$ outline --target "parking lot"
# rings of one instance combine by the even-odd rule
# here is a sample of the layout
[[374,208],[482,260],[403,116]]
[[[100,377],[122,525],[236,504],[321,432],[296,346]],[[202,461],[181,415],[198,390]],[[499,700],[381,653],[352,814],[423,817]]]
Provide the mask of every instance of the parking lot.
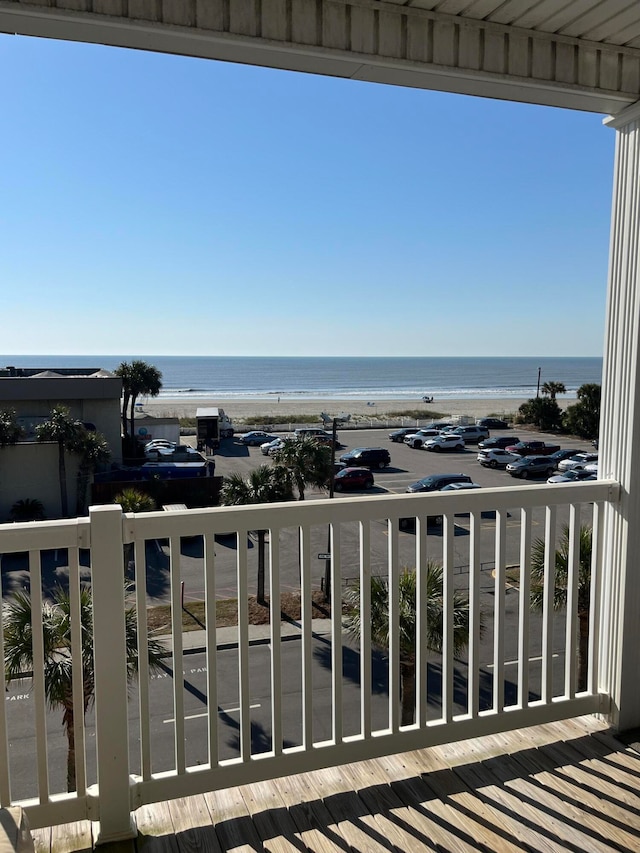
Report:
[[[477,461],[477,445],[468,445],[464,452],[431,452],[420,449],[414,450],[403,444],[391,442],[388,438],[389,430],[371,429],[367,430],[343,430],[337,432],[342,447],[336,450],[336,460],[341,455],[357,447],[385,447],[390,451],[391,463],[387,468],[373,471],[375,483],[373,490],[368,490],[362,494],[403,493],[408,485],[430,474],[456,472],[467,474],[480,486],[493,487],[523,484],[503,471],[483,467]],[[248,448],[235,441],[226,440],[222,444],[216,458],[216,475],[225,477],[234,472],[245,474],[259,464],[270,464],[270,460],[262,454],[259,447]],[[510,433],[526,439],[533,438],[577,450],[592,450],[588,441],[572,438],[566,438],[514,428]],[[318,498],[328,493],[310,490],[309,497]],[[493,435],[501,434],[497,430]]]

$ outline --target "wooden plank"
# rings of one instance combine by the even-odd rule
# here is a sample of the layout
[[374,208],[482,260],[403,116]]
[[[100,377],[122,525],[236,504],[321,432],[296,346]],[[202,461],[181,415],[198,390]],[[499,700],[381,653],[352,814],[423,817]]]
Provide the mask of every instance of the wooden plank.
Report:
[[322,801],[316,797],[304,775],[290,776],[277,781],[281,798],[287,807],[301,839],[304,845],[317,853],[344,853],[346,842],[335,826],[331,815]]
[[264,849],[261,841],[251,819],[239,787],[235,787],[212,792],[208,792],[203,795],[213,821],[218,839],[223,850],[233,849],[235,853],[251,853],[255,851]]
[[178,853],[178,847],[174,833],[174,828],[167,802],[144,805],[135,812],[135,818],[139,833],[137,843],[138,850],[147,853]]
[[[92,851],[93,845],[91,827],[91,822],[87,820],[83,820],[59,826],[53,826],[51,834],[51,849],[57,853],[75,853],[75,851]],[[130,844],[130,849],[133,853],[133,840]]]
[[510,757],[505,756],[500,759],[493,759],[486,764],[503,784],[522,798],[526,798],[529,803],[537,804],[557,836],[566,840],[567,844],[578,845],[583,851],[592,850],[598,853],[611,853],[618,848],[607,843],[606,836],[610,834],[605,826],[602,832],[604,822],[592,819],[588,813],[561,799],[553,792],[541,785],[537,785],[523,770],[523,766]]
[[196,851],[207,851],[207,853],[221,853],[222,849],[218,840],[209,810],[202,795],[175,799],[167,804],[173,821],[178,848],[185,853],[192,853]]
[[277,853],[293,853],[300,850],[300,839],[294,822],[286,808],[278,790],[278,779],[244,785],[240,790],[257,832],[263,842],[268,842],[268,850]]
[[480,798],[494,811],[499,812],[507,823],[514,838],[541,853],[566,853],[566,846],[556,843],[545,834],[546,830],[539,832],[537,828],[540,821],[540,815],[526,803],[522,802],[516,797],[502,788],[490,774],[486,773],[481,765],[457,766],[454,771],[476,795]]
[[351,780],[354,790],[372,815],[376,816],[376,822],[380,832],[399,850],[413,850],[418,843],[421,849],[432,850],[436,849],[429,836],[425,834],[413,819],[413,813],[392,789],[387,782],[372,784],[370,770],[363,766],[363,762],[342,767],[345,778]]
[[545,750],[532,750],[519,753],[514,757],[535,780],[537,784],[542,785],[556,794],[561,800],[563,809],[576,807],[585,814],[584,819],[587,824],[594,822],[595,831],[605,834],[624,849],[640,849],[640,816],[632,810],[627,810],[587,789],[558,773],[554,762],[545,757]]
[[353,791],[349,791],[349,784],[341,772],[341,768],[330,768],[305,775],[311,788],[324,803],[331,816],[332,820],[347,843],[357,850],[364,850],[368,852],[393,850],[393,846],[381,833],[373,817],[368,811],[363,802]]

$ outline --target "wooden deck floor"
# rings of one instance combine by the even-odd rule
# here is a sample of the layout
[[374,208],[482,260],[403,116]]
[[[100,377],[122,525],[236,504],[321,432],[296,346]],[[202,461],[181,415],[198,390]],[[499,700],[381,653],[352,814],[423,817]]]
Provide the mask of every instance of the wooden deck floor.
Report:
[[[640,851],[640,753],[615,739],[601,722],[588,717],[571,721],[394,756],[144,807],[136,813],[139,835],[135,841],[102,847],[105,853],[224,851],[319,851],[374,853],[378,851],[537,851]],[[74,853],[92,848],[91,825],[83,823],[32,832],[38,853]]]

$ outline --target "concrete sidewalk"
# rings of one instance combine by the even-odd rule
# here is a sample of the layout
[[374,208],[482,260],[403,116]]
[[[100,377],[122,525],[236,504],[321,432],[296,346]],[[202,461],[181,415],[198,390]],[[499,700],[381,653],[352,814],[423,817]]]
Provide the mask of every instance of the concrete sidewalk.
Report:
[[[206,649],[206,633],[203,629],[196,631],[183,632],[182,637],[183,650],[185,654],[203,653]],[[216,634],[216,648],[221,649],[232,648],[238,645],[238,629],[236,625],[217,629]],[[249,645],[269,643],[271,638],[271,628],[270,624],[249,626]],[[302,626],[300,622],[290,622],[282,621],[280,629],[280,635],[283,640],[294,639],[301,636]],[[311,632],[315,636],[326,636],[331,633],[332,619],[313,619]],[[171,650],[171,638],[169,634],[158,639],[166,645],[167,650]]]

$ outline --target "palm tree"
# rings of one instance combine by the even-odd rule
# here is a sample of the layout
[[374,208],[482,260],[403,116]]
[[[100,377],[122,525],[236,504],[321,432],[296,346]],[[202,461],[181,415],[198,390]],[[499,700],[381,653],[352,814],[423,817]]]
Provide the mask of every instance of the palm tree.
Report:
[[289,469],[301,501],[305,499],[305,487],[310,486],[325,487],[332,474],[331,468],[332,454],[331,448],[324,444],[320,444],[311,436],[304,436],[297,439],[286,440],[281,448],[276,451],[273,456],[275,462]]
[[71,416],[70,411],[66,406],[60,404],[52,409],[49,420],[35,427],[37,440],[41,442],[56,442],[58,446],[58,463],[62,517],[68,517],[68,504],[66,474],[65,453],[75,449],[82,433],[85,429],[82,423]]
[[[582,690],[586,688],[587,681],[589,626],[591,568],[592,544],[592,528],[581,524],[578,539],[579,552],[577,605],[578,623],[578,689]],[[554,589],[553,610],[566,609],[568,593],[569,575],[570,528],[565,524],[555,556],[553,585]],[[537,538],[532,545],[531,572],[531,588],[530,601],[532,609],[542,611],[544,601],[544,583],[545,543],[543,539]]]
[[[414,569],[404,568],[399,577],[399,635],[401,679],[401,713],[402,725],[409,725],[414,722],[415,708],[416,605],[416,573]],[[444,612],[443,589],[443,569],[437,562],[428,560],[425,577],[427,606],[427,647],[433,651],[441,652],[443,644],[443,624]],[[372,576],[371,581],[371,611],[368,615],[371,625],[371,642],[382,651],[389,648],[389,583],[387,578]],[[452,604],[454,625],[453,640],[454,655],[460,652],[468,645],[469,621],[468,599],[460,592],[454,591]],[[357,584],[347,589],[344,598],[348,611],[343,621],[343,625],[347,632],[358,640],[361,635],[360,589]]]
[[85,430],[84,432],[79,434],[73,450],[80,455],[80,463],[77,474],[77,483],[76,514],[81,517],[86,511],[86,505],[87,491],[91,475],[95,470],[97,465],[106,463],[111,455],[109,444],[102,434]]
[[129,404],[130,432],[130,437],[133,443],[135,435],[134,421],[136,400],[141,395],[147,395],[153,397],[158,396],[162,385],[162,373],[155,367],[142,360],[134,360],[130,363],[122,362],[114,372],[123,379],[123,422],[126,431],[126,405]]
[[[120,505],[123,512],[128,513],[150,512],[157,509],[156,501],[149,495],[134,488],[130,487],[124,489],[113,498],[113,503]],[[134,543],[129,543],[124,545],[124,560],[125,574],[134,558]]]
[[[7,681],[23,678],[25,672],[32,671],[34,666],[33,649],[33,626],[44,634],[44,685],[46,701],[51,709],[63,709],[62,723],[68,740],[67,773],[67,789],[72,792],[76,787],[75,764],[75,714],[72,681],[73,665],[71,645],[71,625],[76,615],[72,612],[69,591],[59,587],[54,590],[52,599],[42,604],[42,613],[33,614],[31,599],[27,592],[20,591],[5,600],[3,611],[4,641],[4,664]],[[95,680],[93,646],[93,606],[91,590],[83,586],[80,592],[81,659],[74,662],[82,667],[83,683],[82,716],[92,706],[95,696]],[[125,622],[128,680],[132,679],[137,670],[137,624],[135,607],[126,609]],[[148,644],[151,669],[157,669],[165,647],[157,640],[149,639]]]
[[541,389],[544,394],[549,396],[551,400],[555,400],[557,394],[561,394],[566,393],[566,388],[564,384],[560,382],[556,382],[550,381],[543,384]]
[[6,410],[0,410],[0,447],[16,444],[24,432],[18,424],[16,418],[16,411],[8,409]]
[[9,520],[13,522],[32,521],[40,521],[45,519],[44,507],[41,501],[38,499],[27,498],[18,500],[12,505],[9,516]]
[[[235,505],[270,503],[292,500],[293,496],[290,472],[285,468],[281,466],[272,467],[268,465],[262,465],[251,471],[246,479],[241,474],[235,473],[224,480],[220,495],[221,503],[228,506]],[[258,558],[257,601],[261,604],[265,604],[265,530],[260,528],[257,532],[258,538]]]

